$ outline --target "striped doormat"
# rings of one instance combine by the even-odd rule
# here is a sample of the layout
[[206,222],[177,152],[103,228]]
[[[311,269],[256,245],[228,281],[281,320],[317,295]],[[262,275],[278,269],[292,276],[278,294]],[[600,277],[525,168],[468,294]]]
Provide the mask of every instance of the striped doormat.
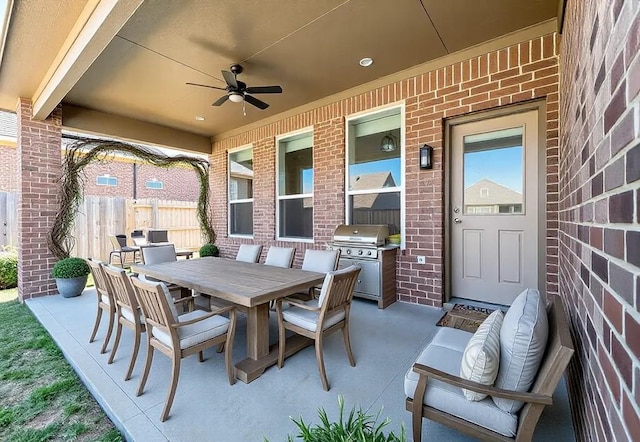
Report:
[[460,329],[469,332],[474,333],[480,325],[494,310],[485,308],[472,306],[461,304],[455,304],[451,310],[446,312],[436,324],[438,326],[448,327]]

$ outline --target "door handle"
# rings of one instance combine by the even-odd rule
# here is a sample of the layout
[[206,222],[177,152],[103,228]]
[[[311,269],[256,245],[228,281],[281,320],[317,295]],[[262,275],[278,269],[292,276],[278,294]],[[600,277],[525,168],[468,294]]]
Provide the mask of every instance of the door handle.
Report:
[[458,224],[462,223],[462,220],[460,218],[456,217],[455,219],[454,217],[454,223]]

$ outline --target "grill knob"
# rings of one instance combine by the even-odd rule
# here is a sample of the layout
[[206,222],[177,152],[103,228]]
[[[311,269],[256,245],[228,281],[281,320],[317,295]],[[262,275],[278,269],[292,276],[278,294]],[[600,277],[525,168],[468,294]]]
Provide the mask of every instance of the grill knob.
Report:
[[346,252],[347,255],[351,254],[351,250],[349,249],[347,249]]
[[359,250],[358,253],[360,255],[364,254],[363,253],[363,250]]
[[370,256],[372,253],[371,251],[368,251],[367,254],[368,255]]

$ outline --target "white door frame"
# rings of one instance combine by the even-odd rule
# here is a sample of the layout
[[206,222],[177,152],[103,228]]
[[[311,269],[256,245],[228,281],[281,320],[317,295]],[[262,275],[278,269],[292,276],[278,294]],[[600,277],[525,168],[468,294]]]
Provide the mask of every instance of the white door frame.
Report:
[[542,295],[546,295],[546,267],[547,255],[546,251],[547,227],[547,189],[546,158],[547,154],[546,117],[546,100],[537,100],[522,104],[511,105],[488,111],[483,111],[472,114],[445,120],[444,125],[444,170],[445,174],[444,201],[444,275],[445,290],[443,302],[448,302],[451,297],[451,268],[452,264],[451,229],[452,216],[451,203],[451,182],[452,176],[451,163],[452,139],[451,134],[453,126],[509,115],[527,112],[536,109],[538,113],[538,141],[539,145],[538,154],[538,244],[539,251],[538,258],[538,288]]

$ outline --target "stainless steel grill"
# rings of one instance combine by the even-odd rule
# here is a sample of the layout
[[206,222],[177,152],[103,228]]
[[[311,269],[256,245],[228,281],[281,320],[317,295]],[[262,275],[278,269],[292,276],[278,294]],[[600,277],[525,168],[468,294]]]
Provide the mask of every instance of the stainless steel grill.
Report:
[[339,225],[335,230],[332,240],[326,247],[331,250],[339,249],[341,253],[339,267],[343,268],[355,264],[361,267],[361,271],[355,288],[354,295],[359,297],[376,300],[379,308],[385,308],[396,300],[396,280],[395,275],[397,246],[385,245],[389,234],[389,229],[387,225]]

